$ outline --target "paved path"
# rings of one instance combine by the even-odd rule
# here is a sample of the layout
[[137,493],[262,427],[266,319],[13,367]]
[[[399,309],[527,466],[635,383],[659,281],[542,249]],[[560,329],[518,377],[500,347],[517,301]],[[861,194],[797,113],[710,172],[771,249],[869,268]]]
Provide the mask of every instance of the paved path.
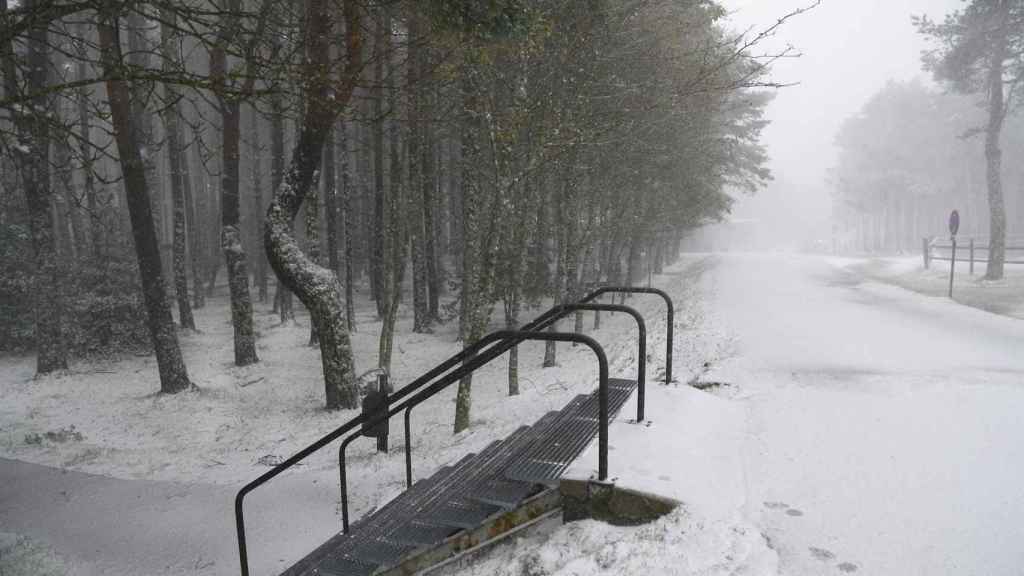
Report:
[[[0,532],[13,532],[44,543],[55,549],[76,576],[216,575],[236,574],[238,569],[233,511],[234,487],[116,479],[68,471],[0,458]],[[275,500],[255,494],[247,501],[248,521],[252,527],[250,555],[271,572],[311,550],[336,528],[337,479],[306,474],[281,477],[266,494]]]
[[1024,575],[1024,322],[877,284],[865,283],[822,258],[769,255],[725,255],[702,286],[720,319],[737,337],[735,354],[709,375],[734,384],[733,393],[748,410],[745,450],[748,513],[760,516],[773,545],[779,552],[785,574],[984,575]]

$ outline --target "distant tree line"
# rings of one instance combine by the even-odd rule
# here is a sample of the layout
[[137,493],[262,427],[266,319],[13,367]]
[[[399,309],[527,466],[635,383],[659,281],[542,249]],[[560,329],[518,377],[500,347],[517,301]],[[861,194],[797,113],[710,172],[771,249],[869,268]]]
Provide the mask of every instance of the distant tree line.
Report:
[[[1024,231],[1024,122],[1020,118],[1020,92],[1024,87],[1024,0],[968,0],[964,8],[951,12],[938,21],[924,15],[913,18],[913,24],[931,43],[922,58],[923,66],[948,93],[935,93],[916,83],[891,83],[845,124],[837,140],[842,153],[835,175],[838,221],[849,231],[844,238],[863,249],[904,249],[920,242],[921,236],[941,233],[947,215],[953,208],[967,213],[966,233],[987,236],[990,250],[986,278],[996,280],[1003,277],[1007,230]],[[1015,160],[1004,163],[1004,156]]]
[[[759,138],[769,94],[768,65],[783,54],[753,54],[759,36],[729,33],[721,24],[727,12],[715,2],[502,0],[483,1],[171,0],[0,0],[0,46],[3,77],[0,107],[0,296],[4,315],[0,349],[37,351],[39,374],[65,368],[70,357],[148,342],[158,361],[162,392],[175,392],[191,386],[178,341],[179,329],[198,329],[192,310],[204,306],[223,270],[230,296],[236,366],[258,362],[252,302],[266,302],[285,322],[293,318],[293,296],[311,313],[310,343],[321,348],[327,408],[355,408],[359,401],[350,341],[356,287],[366,285],[383,325],[376,365],[389,369],[398,307],[410,306],[417,333],[453,320],[467,345],[484,335],[497,309],[505,326],[517,327],[524,310],[543,300],[572,301],[592,282],[630,283],[673,260],[684,233],[729,211],[731,188],[752,192],[770,178]],[[459,387],[455,430],[469,425],[471,379]],[[513,361],[508,389],[518,390]],[[556,361],[551,345],[544,363]]]
[[[989,214],[984,147],[977,132],[985,121],[985,112],[971,96],[943,93],[919,81],[897,82],[893,81],[871,98],[858,114],[844,122],[836,140],[839,151],[838,162],[830,174],[835,193],[834,203],[839,248],[846,250],[895,253],[920,251],[923,237],[948,235],[946,224],[950,211],[957,208],[961,216],[961,236],[988,236]],[[1002,171],[1008,234],[1020,235],[1024,230],[1024,163],[1007,162]],[[1000,142],[1006,158],[1024,158],[1024,115],[1016,114],[1008,118]]]

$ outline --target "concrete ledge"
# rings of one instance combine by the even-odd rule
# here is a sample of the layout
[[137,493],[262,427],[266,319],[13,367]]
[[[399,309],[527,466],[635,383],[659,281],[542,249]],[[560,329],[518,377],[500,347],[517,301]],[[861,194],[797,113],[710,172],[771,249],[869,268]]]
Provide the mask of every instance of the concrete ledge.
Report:
[[563,518],[565,522],[587,519],[596,519],[613,525],[630,526],[648,523],[669,513],[681,503],[670,498],[619,487],[613,484],[586,480],[563,479],[558,487],[562,497]]
[[505,546],[511,546],[523,538],[539,534],[549,533],[562,525],[561,510],[556,508],[495,538],[458,554],[439,564],[417,573],[416,576],[443,576],[456,573],[472,565]]
[[514,510],[496,514],[475,529],[461,532],[432,547],[411,552],[391,567],[375,572],[375,576],[408,576],[422,573],[459,555],[467,555],[475,557],[477,550],[487,548],[490,544],[510,534],[517,528],[531,524],[559,507],[561,498],[558,490],[548,489],[532,497]]

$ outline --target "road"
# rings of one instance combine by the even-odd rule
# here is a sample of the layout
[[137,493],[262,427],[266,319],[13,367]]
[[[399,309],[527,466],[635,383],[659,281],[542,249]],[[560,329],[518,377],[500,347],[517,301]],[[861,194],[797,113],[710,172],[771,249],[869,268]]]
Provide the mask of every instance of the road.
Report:
[[1024,322],[862,280],[827,258],[739,254],[722,256],[701,287],[716,318],[737,338],[731,355],[706,376],[731,384],[722,391],[747,408],[747,426],[743,457],[748,513],[759,520],[779,556],[783,574],[1004,575],[1024,573],[1024,407]]
[[[81,473],[0,458],[0,533],[12,533],[31,538],[55,550],[71,576],[231,575],[238,571],[233,505],[236,487],[120,479]],[[279,573],[323,540],[323,534],[339,529],[336,509],[321,503],[337,500],[336,476],[300,473],[280,477],[266,494],[252,494],[246,505],[250,543],[249,556],[256,561],[254,575]],[[33,574],[32,567],[18,566],[20,573]]]

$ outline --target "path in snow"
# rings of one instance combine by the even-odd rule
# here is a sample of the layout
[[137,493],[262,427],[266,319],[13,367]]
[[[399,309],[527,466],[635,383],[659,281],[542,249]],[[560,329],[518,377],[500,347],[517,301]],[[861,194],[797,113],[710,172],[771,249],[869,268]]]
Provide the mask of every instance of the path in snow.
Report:
[[[118,479],[65,470],[0,458],[0,532],[14,533],[44,542],[54,549],[68,567],[68,576],[221,575],[237,573],[237,555],[234,523],[230,513],[236,489],[223,486]],[[257,506],[247,506],[247,513],[256,529],[249,535],[259,543],[275,542],[270,533],[275,530],[289,536],[276,542],[273,549],[249,550],[260,558],[277,557],[279,572],[287,566],[283,564],[319,544],[323,528],[338,525],[334,506],[315,506],[315,502],[331,502],[337,491],[336,476],[322,477],[312,474],[295,474],[282,477],[273,499],[254,497]]]
[[821,258],[774,255],[726,255],[702,283],[717,316],[737,337],[735,355],[714,368],[708,378],[734,384],[725,391],[748,408],[748,433],[744,451],[748,514],[759,517],[780,559],[784,574],[1022,574],[1024,565],[1024,411],[1024,322],[862,280]]

